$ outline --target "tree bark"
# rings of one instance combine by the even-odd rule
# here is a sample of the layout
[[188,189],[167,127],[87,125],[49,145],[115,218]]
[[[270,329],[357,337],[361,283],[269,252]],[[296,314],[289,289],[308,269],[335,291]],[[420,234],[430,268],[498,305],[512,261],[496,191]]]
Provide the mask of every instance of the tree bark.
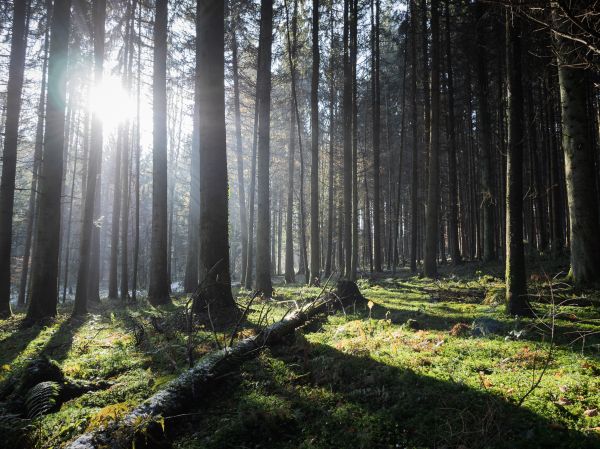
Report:
[[312,66],[311,89],[311,190],[310,194],[311,202],[310,206],[311,212],[310,253],[310,285],[319,285],[320,281],[320,242],[319,209],[319,110],[318,106],[319,70],[320,61],[319,48],[319,0],[312,0]]
[[267,297],[271,297],[272,293],[271,272],[271,263],[269,251],[270,231],[270,208],[269,187],[270,175],[269,171],[270,163],[270,118],[272,33],[273,11],[273,2],[268,0],[261,0],[260,22],[259,57],[258,83],[260,87],[258,145],[257,158],[257,173],[258,187],[257,191],[256,268],[256,289],[262,292]]
[[5,318],[11,315],[10,301],[11,279],[11,260],[12,232],[17,155],[17,149],[20,113],[21,109],[21,98],[23,83],[27,42],[27,27],[26,12],[29,7],[29,0],[14,1],[13,21],[7,91],[6,110],[2,162],[2,172],[0,184],[0,318]]
[[153,178],[152,201],[152,223],[150,280],[148,294],[148,300],[153,306],[170,302],[167,260],[167,115],[166,78],[168,0],[156,0],[156,12],[154,24],[154,56],[153,79]]
[[63,173],[63,154],[65,135],[65,94],[66,90],[68,50],[71,0],[55,0],[52,21],[48,68],[48,90],[46,108],[44,147],[39,184],[39,222],[43,226],[37,226],[32,271],[31,299],[27,314],[28,321],[36,321],[55,316],[58,298],[58,267],[61,213],[61,192]]
[[505,259],[506,267],[505,273],[507,313],[511,315],[530,315],[531,311],[527,297],[527,292],[523,235],[523,158],[524,134],[523,125],[524,121],[521,58],[521,29],[518,17],[507,14],[506,18],[507,72],[508,124],[508,140],[506,186],[506,255]]
[[439,0],[431,0],[431,32],[432,36],[431,53],[431,114],[429,154],[429,168],[428,191],[424,263],[424,275],[430,277],[437,277],[437,257],[439,233],[439,206],[440,198],[439,191],[440,187],[439,174],[440,130],[440,50],[439,15]]

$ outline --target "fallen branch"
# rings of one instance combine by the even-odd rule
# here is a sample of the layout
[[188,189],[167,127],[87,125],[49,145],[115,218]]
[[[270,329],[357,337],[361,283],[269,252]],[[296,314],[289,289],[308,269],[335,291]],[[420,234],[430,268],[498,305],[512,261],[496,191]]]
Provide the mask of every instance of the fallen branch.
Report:
[[242,340],[233,345],[209,354],[198,361],[194,367],[183,373],[163,390],[159,391],[117,422],[113,422],[96,430],[83,434],[66,447],[70,449],[131,448],[133,442],[136,448],[144,447],[154,439],[160,439],[164,433],[165,417],[180,414],[201,401],[201,396],[211,384],[224,374],[240,366],[243,361],[253,358],[265,347],[276,343],[320,312],[324,311],[331,300],[331,294],[324,298],[319,297],[314,301],[294,312],[280,321],[265,328],[259,334]]

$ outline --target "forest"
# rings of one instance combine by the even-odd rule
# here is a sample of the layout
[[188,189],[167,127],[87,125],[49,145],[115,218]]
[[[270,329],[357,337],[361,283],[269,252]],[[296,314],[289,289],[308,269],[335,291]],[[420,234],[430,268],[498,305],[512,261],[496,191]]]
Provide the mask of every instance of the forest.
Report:
[[0,447],[20,449],[398,448],[421,449],[600,448],[600,0],[1,0],[0,9]]

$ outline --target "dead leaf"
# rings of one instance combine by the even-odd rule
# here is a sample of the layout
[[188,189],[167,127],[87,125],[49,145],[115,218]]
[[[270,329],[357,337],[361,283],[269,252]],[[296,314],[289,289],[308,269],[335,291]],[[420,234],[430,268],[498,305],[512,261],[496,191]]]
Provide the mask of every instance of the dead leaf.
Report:
[[598,409],[596,408],[592,409],[588,409],[584,411],[584,415],[587,417],[594,417],[598,415]]

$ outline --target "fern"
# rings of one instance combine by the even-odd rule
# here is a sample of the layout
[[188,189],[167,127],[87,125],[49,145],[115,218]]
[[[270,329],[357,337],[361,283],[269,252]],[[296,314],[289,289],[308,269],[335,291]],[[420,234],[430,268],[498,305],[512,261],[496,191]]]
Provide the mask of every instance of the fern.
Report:
[[57,406],[61,387],[57,382],[47,381],[39,383],[30,389],[25,398],[25,404],[28,418],[32,419],[41,416],[50,412]]

